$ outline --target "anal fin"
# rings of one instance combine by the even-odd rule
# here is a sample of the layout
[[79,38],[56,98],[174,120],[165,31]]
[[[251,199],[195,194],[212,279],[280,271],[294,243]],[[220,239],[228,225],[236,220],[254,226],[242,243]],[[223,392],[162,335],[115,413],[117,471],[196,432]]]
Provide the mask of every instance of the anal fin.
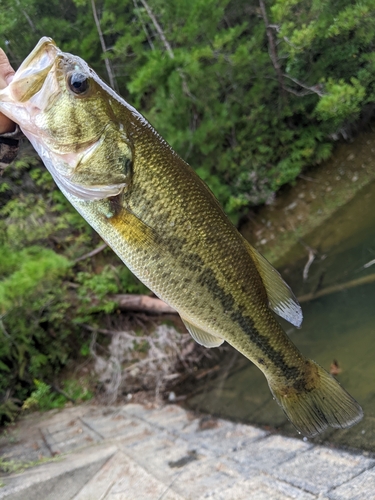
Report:
[[211,348],[220,346],[224,341],[224,340],[209,333],[192,324],[192,323],[185,319],[181,317],[181,318],[190,334],[197,343],[206,347]]
[[269,302],[269,306],[274,312],[288,321],[292,324],[298,327],[301,325],[303,318],[302,310],[297,300],[292,291],[275,268],[254,248],[244,239],[248,250],[251,257],[254,262],[261,277],[266,290]]

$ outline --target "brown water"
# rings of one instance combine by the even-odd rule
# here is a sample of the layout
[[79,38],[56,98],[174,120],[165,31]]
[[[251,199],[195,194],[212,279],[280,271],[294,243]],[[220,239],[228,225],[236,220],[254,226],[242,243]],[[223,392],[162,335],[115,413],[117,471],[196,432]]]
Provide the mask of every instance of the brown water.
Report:
[[[375,279],[372,283],[355,286],[331,293],[302,304],[304,316],[303,326],[300,331],[283,321],[284,328],[301,351],[329,370],[335,359],[341,371],[336,377],[354,398],[362,405],[365,415],[361,423],[347,430],[329,430],[313,441],[328,441],[339,445],[375,451]],[[357,194],[355,198],[305,239],[304,244],[318,252],[309,270],[307,281],[303,281],[302,275],[307,259],[307,248],[300,243],[291,249],[288,260],[294,264],[281,269],[281,273],[292,287],[296,295],[300,296],[340,284],[347,284],[365,276],[375,274],[375,183],[372,183]],[[289,435],[298,435],[272,397],[263,374],[253,365],[233,350],[223,359],[219,375],[197,389],[197,393],[187,403],[195,409],[254,424],[276,428]],[[364,267],[373,260],[374,264]]]

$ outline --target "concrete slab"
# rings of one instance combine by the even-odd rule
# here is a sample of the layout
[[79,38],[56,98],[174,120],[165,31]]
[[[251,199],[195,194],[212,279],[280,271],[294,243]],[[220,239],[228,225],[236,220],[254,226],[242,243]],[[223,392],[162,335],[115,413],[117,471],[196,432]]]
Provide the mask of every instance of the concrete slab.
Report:
[[246,450],[250,443],[261,439],[267,436],[267,432],[252,426],[248,426],[234,423],[222,420],[217,420],[216,424],[210,429],[206,429],[188,433],[186,432],[180,435],[185,439],[192,443],[199,453],[206,454],[213,456],[221,456],[236,451],[236,452],[242,449]]
[[[78,494],[74,496],[74,500],[102,500],[106,498],[120,498],[124,497],[128,500],[132,498],[142,499],[151,498],[155,499],[159,496],[166,492],[168,487],[157,481],[122,452],[118,450],[103,466],[100,470],[82,489]],[[143,481],[147,481],[147,486],[139,484]],[[178,499],[178,495],[168,497]]]
[[188,413],[182,408],[178,406],[174,405],[166,405],[165,407],[158,409],[154,410],[145,416],[146,421],[152,425],[159,427],[162,429],[166,429],[171,432],[176,432],[183,430],[190,422],[188,417]]
[[219,488],[209,495],[202,497],[208,500],[290,500],[294,499],[303,500],[315,500],[316,496],[302,490],[263,474],[257,475],[247,480],[240,480],[228,488],[224,489]]
[[21,474],[0,475],[1,482],[6,485],[0,489],[0,500],[123,500],[195,500],[207,498],[213,500],[288,500],[293,499],[346,500],[375,499],[375,459],[367,453],[354,454],[295,439],[270,434],[264,430],[207,416],[195,416],[182,408],[171,404],[161,408],[131,404],[117,407],[99,407],[87,405],[45,415],[36,415],[20,422],[14,435],[5,435],[1,441],[8,457],[22,457],[22,447],[27,456],[42,449],[51,456],[58,451],[65,450],[69,454],[60,461],[32,467]]
[[293,458],[298,454],[306,451],[313,447],[312,444],[304,441],[277,435],[271,435],[250,444],[244,448],[228,455],[227,459],[232,459],[236,464],[236,470],[242,473],[246,473],[246,471],[249,467],[272,473],[274,468],[280,464],[288,461]]
[[105,446],[105,447],[93,449],[89,453],[85,452],[74,454],[64,457],[59,461],[50,463],[46,463],[28,470],[23,473],[10,475],[1,479],[5,486],[0,489],[0,500],[54,500],[58,497],[59,500],[70,500],[103,465],[106,461],[114,455],[116,448],[112,446]]
[[161,498],[164,500],[183,500],[185,498],[170,490],[169,486],[159,481],[128,457],[121,452],[117,452],[107,464],[101,470],[74,498],[74,500],[153,500]]
[[276,477],[295,486],[316,494],[326,493],[340,485],[350,480],[362,472],[374,466],[375,461],[362,455],[355,455],[345,452],[321,446],[318,446],[306,451],[298,454],[295,458],[288,461],[279,466],[275,467],[272,474]]
[[93,443],[101,441],[101,440],[86,428],[79,419],[73,421],[73,423],[57,427],[57,426],[52,427],[46,426],[40,430],[44,438],[44,440],[51,452],[52,456],[60,454],[68,453]]
[[328,495],[330,500],[371,500],[375,499],[375,469],[366,470],[366,471],[349,481],[343,484],[332,491]]
[[121,438],[121,439],[138,434],[142,433],[150,427],[145,423],[138,419],[131,418],[118,411],[113,414],[114,415],[99,416],[95,418],[85,417],[87,416],[82,417],[82,422],[89,428],[102,437],[102,439],[114,439]]
[[124,405],[123,404],[122,411],[126,414],[146,420],[152,415],[152,412],[158,409],[157,407],[150,405],[143,405],[135,403],[128,403]]
[[189,463],[205,457],[198,456],[195,449],[191,447],[189,443],[182,439],[174,437],[173,435],[161,431],[155,435],[150,439],[146,439],[130,445],[121,443],[119,447],[124,453],[135,461],[151,474],[161,481],[167,482],[172,481],[176,474],[176,471],[180,472],[180,469]]
[[11,436],[7,439],[9,440],[3,439],[3,443],[0,447],[0,455],[2,459],[9,461],[35,462],[43,458],[49,458],[53,456],[50,449],[47,445],[42,434],[38,428],[30,428],[29,434],[25,436]]
[[212,497],[215,492],[219,488],[224,490],[230,487],[241,479],[238,473],[232,469],[225,462],[215,458],[216,459],[194,461],[188,464],[182,469],[180,474],[173,484],[172,489],[188,500],[194,500]]

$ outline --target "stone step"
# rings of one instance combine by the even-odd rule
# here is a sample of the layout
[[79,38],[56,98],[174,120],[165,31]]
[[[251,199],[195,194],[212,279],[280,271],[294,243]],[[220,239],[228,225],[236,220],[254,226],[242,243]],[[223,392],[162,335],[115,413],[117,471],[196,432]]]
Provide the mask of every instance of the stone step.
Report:
[[0,500],[229,500],[358,500],[374,498],[375,484],[375,456],[366,452],[354,453],[315,444],[311,441],[280,436],[258,428],[211,417],[198,417],[173,404],[157,408],[137,404],[128,404],[115,407],[101,407],[88,405],[43,415],[35,415],[22,420],[0,440],[1,458],[16,463],[34,462],[44,457],[54,461],[32,467],[22,473],[0,476]]
[[[117,451],[117,447],[107,445],[94,447],[88,452],[86,450],[63,457],[59,460],[39,465],[25,471],[25,472],[2,477],[1,481],[4,485],[0,490],[0,500],[57,500],[71,500],[82,488],[103,466]],[[94,496],[92,500],[97,499]]]
[[154,500],[161,498],[164,500],[183,500],[185,498],[170,490],[169,486],[158,480],[133,460],[122,452],[118,450],[102,467],[74,497],[74,500]]

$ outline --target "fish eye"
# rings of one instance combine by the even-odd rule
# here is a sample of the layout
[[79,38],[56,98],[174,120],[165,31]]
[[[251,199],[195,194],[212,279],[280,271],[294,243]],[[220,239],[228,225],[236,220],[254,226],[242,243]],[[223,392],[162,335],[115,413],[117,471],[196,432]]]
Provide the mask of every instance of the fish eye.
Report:
[[80,95],[84,93],[88,90],[89,86],[89,82],[87,76],[81,73],[77,72],[71,74],[68,78],[68,84],[71,91],[76,94]]

